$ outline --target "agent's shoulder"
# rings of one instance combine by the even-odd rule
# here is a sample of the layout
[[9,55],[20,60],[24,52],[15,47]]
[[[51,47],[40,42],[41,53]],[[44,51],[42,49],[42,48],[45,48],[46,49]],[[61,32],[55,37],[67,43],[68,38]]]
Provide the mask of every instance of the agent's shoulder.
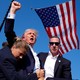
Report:
[[38,55],[47,55],[49,53],[47,52],[39,52]]
[[67,62],[70,63],[72,62],[68,59],[62,56],[61,58],[63,62]]

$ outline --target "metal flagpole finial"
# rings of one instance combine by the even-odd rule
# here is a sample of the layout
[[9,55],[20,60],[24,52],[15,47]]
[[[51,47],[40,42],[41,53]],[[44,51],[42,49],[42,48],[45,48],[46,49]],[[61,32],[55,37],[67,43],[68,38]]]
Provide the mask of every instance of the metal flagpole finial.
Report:
[[1,31],[3,26],[7,16],[10,10],[11,6],[11,5],[14,0],[12,0],[8,9],[3,20],[1,25],[0,26],[0,33]]

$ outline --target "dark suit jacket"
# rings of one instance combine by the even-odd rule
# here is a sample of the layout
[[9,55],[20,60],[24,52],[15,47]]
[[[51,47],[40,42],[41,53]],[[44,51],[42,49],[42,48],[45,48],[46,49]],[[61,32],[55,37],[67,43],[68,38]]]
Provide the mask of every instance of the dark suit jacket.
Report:
[[[33,80],[37,80],[37,78],[36,74],[32,74],[27,76],[22,73],[25,71],[21,70],[20,69],[18,65],[18,60],[13,56],[9,47],[7,46],[5,47],[4,48],[0,50],[0,80],[31,80],[35,79]],[[33,79],[32,79],[32,78],[33,78]]]
[[[54,71],[54,78],[50,78],[46,80],[72,80],[71,73],[71,67],[70,69],[71,62],[68,60],[62,57],[63,56],[58,56],[55,66]],[[46,59],[48,55],[48,53],[44,53],[42,52],[38,54],[38,56],[40,60],[41,64],[41,68],[44,68],[44,64]],[[52,64],[52,63],[51,62],[51,64]],[[49,65],[50,65],[50,64],[49,63]]]
[[[22,61],[20,61],[20,70],[21,68],[25,71],[23,72],[27,74],[27,75],[33,72],[35,64],[35,62],[34,58],[30,49],[29,48],[28,54],[24,57]],[[13,44],[15,40],[14,37],[15,39],[16,35],[13,29],[14,29],[14,19],[6,19],[5,25],[4,29],[5,35],[9,44],[9,46],[10,48]]]

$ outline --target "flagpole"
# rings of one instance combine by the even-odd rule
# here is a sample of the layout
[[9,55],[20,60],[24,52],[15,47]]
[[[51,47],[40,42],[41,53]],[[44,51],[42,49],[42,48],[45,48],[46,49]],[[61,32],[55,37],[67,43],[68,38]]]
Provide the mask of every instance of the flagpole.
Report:
[[8,9],[3,20],[1,25],[0,26],[0,33],[1,31],[3,26],[7,16],[10,10],[11,6],[11,5],[14,0],[12,0]]

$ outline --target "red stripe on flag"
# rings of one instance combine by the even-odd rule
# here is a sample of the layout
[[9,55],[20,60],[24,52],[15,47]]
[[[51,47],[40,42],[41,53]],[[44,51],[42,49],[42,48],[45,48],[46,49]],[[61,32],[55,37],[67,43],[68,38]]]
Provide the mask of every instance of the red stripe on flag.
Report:
[[77,42],[77,46],[74,48],[78,48],[79,50],[79,42],[76,30],[76,15],[75,4],[75,0],[72,0],[73,10],[74,23],[74,27],[75,27],[74,31]]
[[[68,20],[69,28],[71,35],[70,34],[71,41],[73,44],[72,38],[73,40],[72,34],[72,30],[70,18],[70,12],[69,3],[67,1],[66,6],[66,8],[68,16]],[[70,49],[72,49],[72,47],[70,43],[69,44]]]
[[56,27],[53,27],[53,31],[55,36],[57,36]]
[[49,37],[49,38],[53,36],[52,35],[49,27],[46,27],[45,29]]
[[[65,16],[64,16],[64,10],[63,10],[63,7],[62,4],[60,4],[61,15],[62,14],[63,27],[64,27],[64,31],[65,33],[64,33],[67,41],[68,42],[66,35],[67,35],[67,29],[66,29],[66,24],[65,24]],[[65,48],[68,53],[68,50],[67,48],[66,45],[65,45]],[[65,44],[65,43],[64,43]]]
[[65,53],[63,49],[62,48],[61,46],[59,51],[61,55]]
[[[64,47],[66,50],[66,44],[65,44],[63,39],[62,30],[60,26],[59,27],[60,39],[61,40]],[[63,52],[63,51],[66,52],[64,50],[60,50]]]

